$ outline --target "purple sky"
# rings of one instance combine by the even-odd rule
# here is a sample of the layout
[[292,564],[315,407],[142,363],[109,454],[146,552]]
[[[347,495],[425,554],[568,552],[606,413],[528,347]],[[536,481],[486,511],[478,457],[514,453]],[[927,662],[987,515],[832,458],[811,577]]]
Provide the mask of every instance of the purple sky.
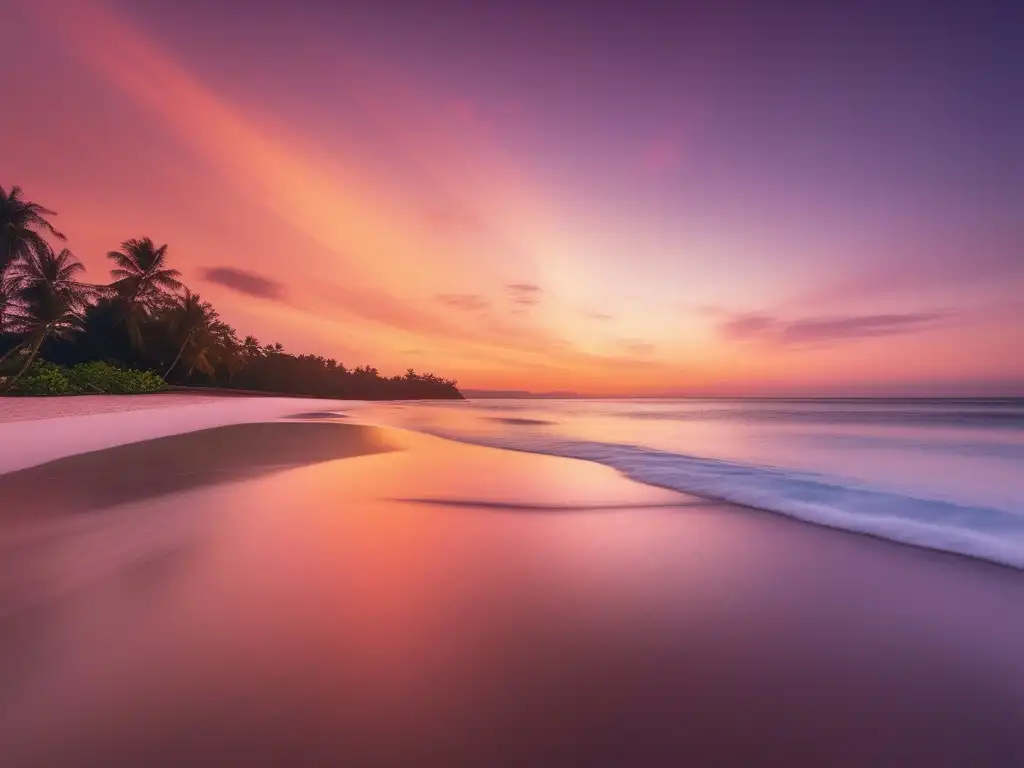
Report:
[[1008,3],[651,3],[329,2],[321,0],[235,4],[177,0],[16,0],[10,15],[14,57],[39,66],[0,72],[0,84],[20,108],[0,121],[4,179],[61,212],[61,222],[87,266],[102,269],[102,253],[126,237],[147,235],[169,243],[187,278],[244,332],[386,368],[426,363],[470,386],[573,389],[596,392],[1012,392],[1024,381],[1024,12]]

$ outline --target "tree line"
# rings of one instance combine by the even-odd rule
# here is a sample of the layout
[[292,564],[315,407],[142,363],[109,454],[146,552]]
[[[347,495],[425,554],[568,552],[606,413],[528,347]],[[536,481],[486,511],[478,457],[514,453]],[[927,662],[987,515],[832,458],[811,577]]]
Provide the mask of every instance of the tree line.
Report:
[[239,338],[235,329],[221,319],[213,306],[183,284],[180,272],[169,265],[166,245],[157,245],[151,238],[129,239],[107,255],[112,264],[109,284],[95,284],[84,281],[85,266],[63,245],[67,239],[50,221],[56,212],[23,197],[20,187],[0,188],[0,393],[17,391],[18,385],[43,361],[65,367],[100,361],[128,370],[156,372],[166,383],[338,398],[377,399],[461,398],[454,380],[408,370],[404,375],[385,377],[373,366],[350,367],[321,355],[285,353],[282,344],[262,344],[252,335]]

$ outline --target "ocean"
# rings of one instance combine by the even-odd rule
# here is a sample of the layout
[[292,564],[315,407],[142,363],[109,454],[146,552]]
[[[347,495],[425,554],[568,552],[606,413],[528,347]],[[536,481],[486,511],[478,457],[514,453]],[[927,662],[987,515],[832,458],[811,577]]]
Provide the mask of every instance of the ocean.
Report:
[[615,468],[633,480],[710,498],[738,503],[823,525],[1024,568],[1024,399],[687,399],[521,400],[373,404],[359,409],[359,421],[408,429],[475,444],[587,460]]

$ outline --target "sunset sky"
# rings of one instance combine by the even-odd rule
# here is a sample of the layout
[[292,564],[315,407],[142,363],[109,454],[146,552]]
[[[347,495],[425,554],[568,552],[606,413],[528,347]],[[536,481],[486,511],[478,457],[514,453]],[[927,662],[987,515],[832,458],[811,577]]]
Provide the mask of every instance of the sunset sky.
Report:
[[574,391],[591,394],[1024,394],[1024,13],[1007,3],[848,3],[720,3],[251,0],[245,3],[155,0],[0,0],[6,64],[0,68],[0,182],[59,212],[55,221],[95,281],[106,279],[105,253],[127,238],[148,236],[168,245],[171,261],[241,334],[393,373],[411,367],[457,378],[462,387]]

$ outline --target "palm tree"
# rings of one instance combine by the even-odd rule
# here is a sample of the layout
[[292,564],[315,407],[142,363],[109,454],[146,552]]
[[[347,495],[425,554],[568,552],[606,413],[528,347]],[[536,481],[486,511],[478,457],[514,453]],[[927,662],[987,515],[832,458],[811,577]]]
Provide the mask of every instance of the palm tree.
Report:
[[224,366],[231,381],[245,362],[240,353],[240,346],[234,328],[220,320],[217,312],[210,307],[210,311],[207,315],[207,320],[198,327],[193,335],[186,351],[186,357],[191,361],[186,377],[187,381],[196,369],[212,378],[217,364]]
[[97,286],[79,281],[78,276],[85,271],[84,267],[71,251],[65,248],[57,254],[45,243],[42,248],[33,250],[30,255],[16,266],[13,274],[19,286],[18,297],[24,299],[31,299],[35,291],[49,287],[59,294],[68,296],[75,300],[77,310],[84,310],[88,303],[100,290]]
[[243,347],[236,342],[235,344],[228,343],[223,345],[220,350],[219,361],[224,367],[227,373],[227,384],[230,387],[238,373],[245,369],[250,360]]
[[170,310],[168,316],[168,321],[173,333],[181,339],[181,344],[176,356],[164,375],[165,381],[175,368],[188,347],[192,347],[193,369],[198,363],[205,368],[206,363],[204,353],[212,333],[214,323],[218,322],[216,312],[210,303],[203,301],[199,295],[186,288]]
[[141,324],[148,314],[158,308],[183,287],[178,270],[167,267],[167,244],[157,247],[149,237],[140,239],[128,239],[121,244],[121,250],[108,252],[107,256],[118,265],[110,271],[114,281],[110,287],[116,297],[123,305],[123,319],[126,323],[132,343],[137,347],[141,347]]
[[242,346],[237,337],[235,329],[219,319],[215,319],[209,326],[209,330],[202,344],[205,359],[210,366],[210,370],[203,371],[211,376],[213,365],[220,364],[227,371],[229,384],[243,367],[247,361],[242,352]]
[[[11,336],[8,320],[8,310],[13,308],[21,283],[20,279],[11,269],[0,275],[0,336]],[[19,343],[15,343],[8,338],[13,345],[0,355],[0,375],[2,375],[2,364],[10,357],[24,347],[24,339]]]
[[263,355],[263,351],[257,338],[253,335],[247,335],[242,343],[242,350],[245,356],[251,358],[259,357]]
[[0,278],[6,273],[11,264],[20,258],[26,258],[31,251],[46,245],[43,233],[48,233],[58,240],[63,241],[67,238],[47,221],[46,216],[55,216],[55,212],[40,205],[23,199],[20,187],[14,185],[8,193],[0,186]]
[[19,261],[14,270],[17,287],[8,314],[8,325],[13,332],[24,336],[24,341],[4,355],[1,361],[17,351],[28,349],[26,358],[18,372],[6,385],[7,390],[11,389],[34,361],[44,341],[50,337],[65,338],[81,327],[83,316],[91,298],[96,295],[97,287],[77,281],[78,274],[84,271],[84,267],[68,249],[56,253],[44,242],[41,247],[35,247]]

